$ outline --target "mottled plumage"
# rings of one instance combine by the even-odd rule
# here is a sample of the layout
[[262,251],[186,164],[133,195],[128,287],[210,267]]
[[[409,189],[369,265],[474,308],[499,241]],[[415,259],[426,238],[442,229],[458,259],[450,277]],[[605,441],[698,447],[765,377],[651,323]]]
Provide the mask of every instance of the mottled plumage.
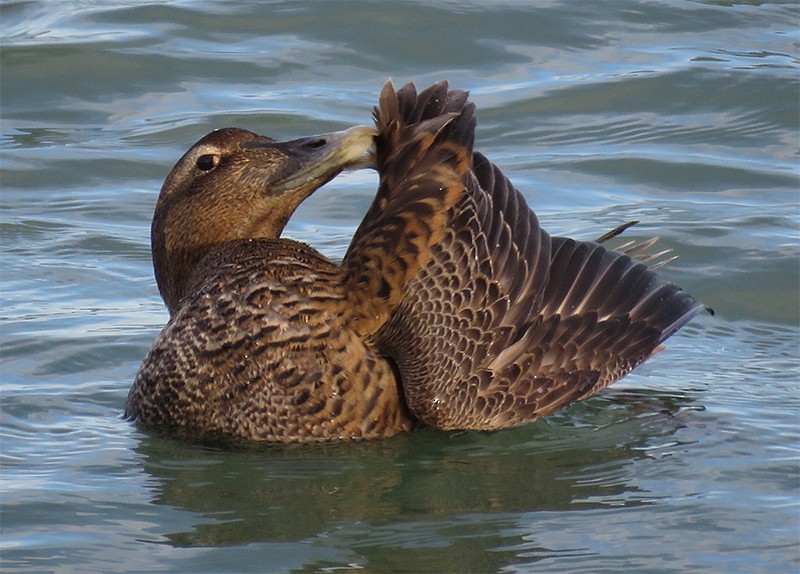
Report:
[[442,235],[447,213],[461,194],[469,164],[474,121],[464,93],[448,91],[443,83],[420,95],[385,88],[378,113],[377,164],[382,174],[379,195],[387,204],[375,217],[376,229],[357,238],[359,248],[337,266],[307,245],[278,237],[290,213],[308,195],[349,164],[357,163],[372,142],[373,129],[355,128],[344,133],[281,143],[241,130],[225,130],[207,135],[182,158],[164,183],[153,220],[153,253],[157,282],[172,316],[140,368],[128,398],[126,415],[149,425],[179,426],[201,433],[222,433],[260,441],[305,441],[385,437],[412,428],[414,421],[405,408],[394,367],[370,339],[400,301],[404,285],[428,259],[430,248]]
[[[281,144],[240,130],[203,139],[178,163],[164,184],[153,224],[153,251],[157,280],[172,317],[142,365],[128,399],[127,415],[143,422],[267,441],[302,441],[384,437],[407,430],[419,422],[443,429],[496,429],[530,421],[587,396],[619,379],[658,350],[662,342],[704,308],[677,286],[660,281],[639,255],[651,242],[618,252],[600,245],[627,227],[623,226],[591,243],[550,236],[506,177],[481,154],[472,152],[475,121],[466,93],[439,83],[418,94],[411,83],[397,91],[387,82],[376,110],[375,164],[380,178],[377,194],[339,266],[305,245],[278,237],[292,211],[307,196],[346,166],[357,162],[367,134],[363,130],[326,155],[342,137],[336,134]],[[204,183],[194,172],[211,144],[229,150],[218,154],[227,170],[213,169]],[[284,150],[268,158],[247,156],[248,144],[237,141],[257,141],[256,148]],[[303,182],[298,191],[273,193],[286,178]],[[222,190],[225,202],[203,202],[197,188],[214,196]]]
[[378,335],[378,346],[396,361],[409,410],[423,423],[443,429],[497,429],[530,421],[590,395],[619,379],[654,353],[662,342],[704,308],[676,286],[659,280],[652,269],[623,252],[610,251],[598,242],[584,242],[550,235],[540,227],[537,218],[500,170],[479,153],[475,153],[465,192],[452,211],[444,238],[433,248],[431,260],[408,285],[402,303]]

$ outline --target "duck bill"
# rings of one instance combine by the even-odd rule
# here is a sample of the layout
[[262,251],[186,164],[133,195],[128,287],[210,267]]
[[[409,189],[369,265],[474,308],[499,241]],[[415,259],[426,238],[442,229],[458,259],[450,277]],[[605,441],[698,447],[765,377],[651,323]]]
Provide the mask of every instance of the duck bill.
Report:
[[374,138],[377,133],[374,128],[367,126],[357,126],[347,130],[308,137],[283,142],[255,143],[247,147],[268,147],[279,151],[287,157],[286,169],[283,175],[270,183],[269,191],[272,195],[317,188],[333,178],[346,168],[354,169],[370,165],[369,155],[374,143]]

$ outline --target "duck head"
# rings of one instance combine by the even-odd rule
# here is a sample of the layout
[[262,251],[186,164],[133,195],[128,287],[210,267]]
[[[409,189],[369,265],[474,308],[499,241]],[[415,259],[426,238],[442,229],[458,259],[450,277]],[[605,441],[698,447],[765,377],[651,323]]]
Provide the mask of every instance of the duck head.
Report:
[[359,125],[348,130],[282,142],[238,128],[227,128],[214,131],[201,139],[178,161],[164,182],[155,209],[151,230],[151,245],[156,280],[163,300],[172,315],[184,294],[193,271],[202,258],[216,247],[230,241],[249,238],[278,238],[291,215],[303,200],[347,167],[364,164],[366,153],[372,145],[375,129]]

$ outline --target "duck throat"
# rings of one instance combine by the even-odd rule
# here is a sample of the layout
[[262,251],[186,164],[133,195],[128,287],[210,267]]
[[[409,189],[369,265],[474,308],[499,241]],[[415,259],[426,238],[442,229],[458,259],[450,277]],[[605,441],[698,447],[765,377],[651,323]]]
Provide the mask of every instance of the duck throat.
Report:
[[284,206],[272,205],[273,211],[267,214],[255,201],[251,206],[252,211],[238,221],[233,221],[229,218],[220,218],[212,223],[207,221],[198,226],[192,218],[187,219],[195,225],[187,224],[187,220],[170,213],[163,217],[155,216],[151,228],[151,248],[155,278],[162,298],[171,316],[177,312],[182,300],[198,280],[197,273],[210,271],[204,261],[209,255],[218,251],[224,246],[240,240],[271,238],[279,238],[286,223],[299,202],[302,196]]
[[154,219],[151,231],[151,250],[155,279],[162,298],[171,316],[177,311],[179,303],[186,293],[189,285],[190,278],[198,264],[215,246],[213,243],[199,244],[186,244],[179,248],[170,246],[164,226],[160,224],[159,219]]

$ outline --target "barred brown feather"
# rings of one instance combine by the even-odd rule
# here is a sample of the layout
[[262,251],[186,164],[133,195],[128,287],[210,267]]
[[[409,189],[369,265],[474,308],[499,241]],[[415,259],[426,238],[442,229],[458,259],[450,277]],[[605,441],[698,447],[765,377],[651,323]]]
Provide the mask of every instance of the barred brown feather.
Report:
[[[171,315],[139,371],[128,398],[126,414],[142,422],[267,441],[308,441],[383,437],[411,429],[418,421],[442,429],[496,429],[531,421],[588,396],[619,379],[660,349],[662,342],[704,308],[677,286],[659,280],[653,269],[665,253],[646,254],[653,240],[610,251],[604,244],[633,224],[627,223],[591,242],[549,236],[522,196],[497,167],[473,149],[475,110],[465,94],[441,82],[419,93],[411,83],[397,90],[387,82],[373,115],[377,126],[375,163],[380,179],[376,195],[339,266],[306,245],[278,237],[288,217],[302,200],[346,166],[355,164],[367,132],[358,131],[282,143],[241,130],[223,130],[205,137],[180,160],[165,183],[153,221],[153,251],[157,280]],[[217,159],[194,166],[197,159],[211,154]]]

